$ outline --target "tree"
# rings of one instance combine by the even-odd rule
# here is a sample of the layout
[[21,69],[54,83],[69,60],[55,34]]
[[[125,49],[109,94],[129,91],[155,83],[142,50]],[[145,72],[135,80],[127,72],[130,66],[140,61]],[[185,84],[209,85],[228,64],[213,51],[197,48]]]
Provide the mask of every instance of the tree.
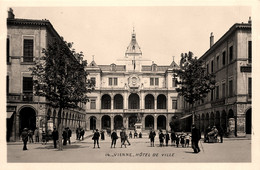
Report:
[[87,93],[91,92],[94,88],[94,83],[86,79],[87,74],[84,68],[87,64],[86,61],[83,61],[83,53],[76,53],[75,50],[71,52],[72,44],[74,43],[68,43],[62,39],[60,40],[54,40],[48,44],[47,49],[43,49],[42,52],[44,54],[40,59],[36,60],[36,63],[34,67],[30,68],[34,81],[34,91],[35,95],[40,96],[44,96],[51,106],[55,108],[59,108],[58,115],[59,146],[59,150],[62,150],[62,134],[61,115],[62,111],[66,108],[78,108],[79,103],[86,103],[88,100]]
[[[215,88],[215,76],[213,73],[209,74],[206,68],[203,60],[200,60],[196,58],[198,57],[193,57],[193,52],[188,52],[190,53],[181,54],[181,58],[180,69],[178,74],[180,78],[180,81],[178,81],[178,85],[179,83],[181,87],[176,89],[179,95],[183,96],[185,101],[192,105],[191,109],[194,109],[194,103],[197,101],[203,100],[207,95],[207,94]],[[192,112],[192,123],[194,123],[194,112]]]

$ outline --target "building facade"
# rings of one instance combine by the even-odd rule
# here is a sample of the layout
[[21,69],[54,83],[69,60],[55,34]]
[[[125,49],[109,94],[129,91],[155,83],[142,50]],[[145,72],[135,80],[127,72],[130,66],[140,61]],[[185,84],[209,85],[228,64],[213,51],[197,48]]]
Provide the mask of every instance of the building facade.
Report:
[[[6,45],[7,49],[6,54],[7,70],[6,85],[7,107],[7,141],[15,141],[20,139],[20,135],[23,128],[28,128],[34,131],[37,126],[41,131],[43,130],[47,131],[52,130],[53,126],[57,126],[57,122],[58,109],[52,108],[48,103],[44,97],[34,96],[33,93],[33,79],[29,68],[34,66],[36,61],[42,56],[42,49],[46,48],[51,39],[55,38],[62,41],[61,37],[59,35],[48,20],[15,19],[12,9],[8,10],[7,27],[7,43]],[[63,110],[62,117],[62,123],[64,127],[67,126],[73,129],[77,126],[81,125],[83,128],[85,125],[85,107],[82,103],[82,109],[69,109]]]
[[95,81],[95,91],[88,95],[90,97],[90,101],[86,106],[86,118],[87,130],[102,129],[118,129],[125,128],[128,130],[133,130],[136,122],[140,122],[142,130],[153,128],[156,130],[161,129],[168,130],[170,122],[182,114],[183,107],[175,88],[177,87],[175,74],[179,67],[173,60],[169,66],[161,66],[143,58],[140,46],[138,44],[136,38],[136,34],[133,30],[131,41],[125,53],[125,56],[118,60],[123,64],[97,65],[94,60],[88,65],[86,69],[89,74],[89,78]]
[[[210,43],[210,49],[199,59],[204,61],[207,72],[216,74],[216,88],[210,92],[204,101],[200,101],[196,103],[195,113],[195,122],[199,128],[203,131],[208,127],[216,126],[223,129],[227,136],[233,137],[231,136],[243,137],[247,134],[251,134],[251,124],[252,110],[251,106],[252,88],[251,90],[252,82],[251,68],[252,58],[252,47],[251,24],[251,19],[249,19],[248,23],[234,24],[215,44],[213,35],[211,32]],[[190,107],[185,104],[186,110]]]

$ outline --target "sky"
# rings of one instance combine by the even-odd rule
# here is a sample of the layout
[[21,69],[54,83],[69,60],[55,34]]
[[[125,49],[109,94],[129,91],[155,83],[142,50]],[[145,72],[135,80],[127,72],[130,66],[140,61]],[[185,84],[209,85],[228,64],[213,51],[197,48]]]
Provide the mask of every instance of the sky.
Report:
[[35,19],[48,19],[59,34],[64,37],[66,41],[74,42],[74,47],[77,52],[83,51],[85,60],[91,63],[93,54],[95,62],[99,65],[117,63],[117,59],[123,58],[125,54],[127,46],[129,45],[133,28],[135,29],[137,41],[143,54],[143,58],[153,61],[159,65],[170,65],[173,59],[179,64],[180,57],[181,53],[193,52],[195,56],[201,57],[209,48],[209,42],[210,33],[213,32],[215,43],[234,23],[248,22],[248,19],[251,15],[251,7],[245,6],[121,6],[117,7],[105,6],[69,6],[65,7],[12,7],[16,18]]

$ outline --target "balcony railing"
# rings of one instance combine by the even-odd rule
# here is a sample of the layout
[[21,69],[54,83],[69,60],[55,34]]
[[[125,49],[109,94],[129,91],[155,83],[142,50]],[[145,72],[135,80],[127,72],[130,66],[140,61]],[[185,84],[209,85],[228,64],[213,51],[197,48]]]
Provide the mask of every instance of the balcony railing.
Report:
[[22,96],[22,100],[25,101],[33,101],[33,93],[23,93]]

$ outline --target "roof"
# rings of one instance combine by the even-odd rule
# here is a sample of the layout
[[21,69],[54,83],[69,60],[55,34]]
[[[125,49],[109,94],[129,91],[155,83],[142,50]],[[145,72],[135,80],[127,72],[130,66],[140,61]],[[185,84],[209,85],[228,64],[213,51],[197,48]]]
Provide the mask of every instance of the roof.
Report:
[[212,52],[220,45],[232,34],[237,30],[240,29],[250,29],[251,31],[251,23],[237,23],[233,25],[215,44],[213,44],[213,46],[206,51],[199,59],[204,59],[206,57]]

